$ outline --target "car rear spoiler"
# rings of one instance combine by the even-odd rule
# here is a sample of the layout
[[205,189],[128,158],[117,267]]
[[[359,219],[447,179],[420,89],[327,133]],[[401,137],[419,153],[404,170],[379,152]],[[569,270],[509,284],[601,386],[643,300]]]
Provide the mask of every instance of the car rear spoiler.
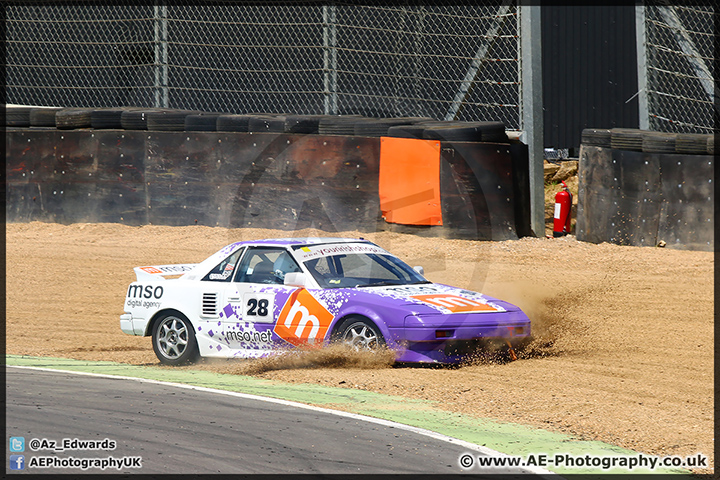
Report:
[[165,280],[165,276],[182,275],[191,271],[198,265],[196,264],[177,264],[173,265],[147,266],[134,267],[134,271],[138,281],[148,281]]

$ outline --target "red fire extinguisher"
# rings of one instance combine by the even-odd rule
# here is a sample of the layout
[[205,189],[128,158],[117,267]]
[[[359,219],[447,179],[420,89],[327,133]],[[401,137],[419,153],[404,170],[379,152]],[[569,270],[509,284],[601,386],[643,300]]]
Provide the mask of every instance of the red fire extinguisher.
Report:
[[572,195],[564,181],[562,181],[563,189],[555,195],[555,200],[554,217],[553,236],[558,237],[566,235],[571,231],[571,217]]

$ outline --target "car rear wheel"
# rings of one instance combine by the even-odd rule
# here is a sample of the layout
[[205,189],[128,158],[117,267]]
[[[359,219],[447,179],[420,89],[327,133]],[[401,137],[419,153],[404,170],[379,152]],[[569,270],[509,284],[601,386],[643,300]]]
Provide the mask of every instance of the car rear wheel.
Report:
[[199,355],[198,348],[193,326],[185,316],[179,313],[171,313],[162,317],[155,323],[152,334],[153,348],[157,356],[161,363],[169,365],[179,365],[196,361]]
[[384,339],[379,329],[372,321],[359,317],[350,317],[342,322],[336,330],[335,339],[336,342],[345,344],[359,350],[375,350],[385,345]]

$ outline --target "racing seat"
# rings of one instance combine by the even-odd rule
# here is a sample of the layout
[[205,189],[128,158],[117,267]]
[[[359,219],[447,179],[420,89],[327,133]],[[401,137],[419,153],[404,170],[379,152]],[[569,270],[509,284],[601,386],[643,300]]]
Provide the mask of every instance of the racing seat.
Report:
[[260,262],[254,267],[253,272],[250,276],[249,282],[254,283],[279,283],[278,278],[274,274],[274,266],[273,262],[265,260]]

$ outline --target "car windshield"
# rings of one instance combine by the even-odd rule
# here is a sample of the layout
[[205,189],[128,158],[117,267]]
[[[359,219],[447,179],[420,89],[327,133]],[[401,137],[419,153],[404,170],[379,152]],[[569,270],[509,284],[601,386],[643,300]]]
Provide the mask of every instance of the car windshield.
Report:
[[305,265],[317,282],[323,288],[345,288],[430,283],[409,266],[395,256],[369,253],[359,253],[355,254],[343,254],[312,259],[304,262]]

